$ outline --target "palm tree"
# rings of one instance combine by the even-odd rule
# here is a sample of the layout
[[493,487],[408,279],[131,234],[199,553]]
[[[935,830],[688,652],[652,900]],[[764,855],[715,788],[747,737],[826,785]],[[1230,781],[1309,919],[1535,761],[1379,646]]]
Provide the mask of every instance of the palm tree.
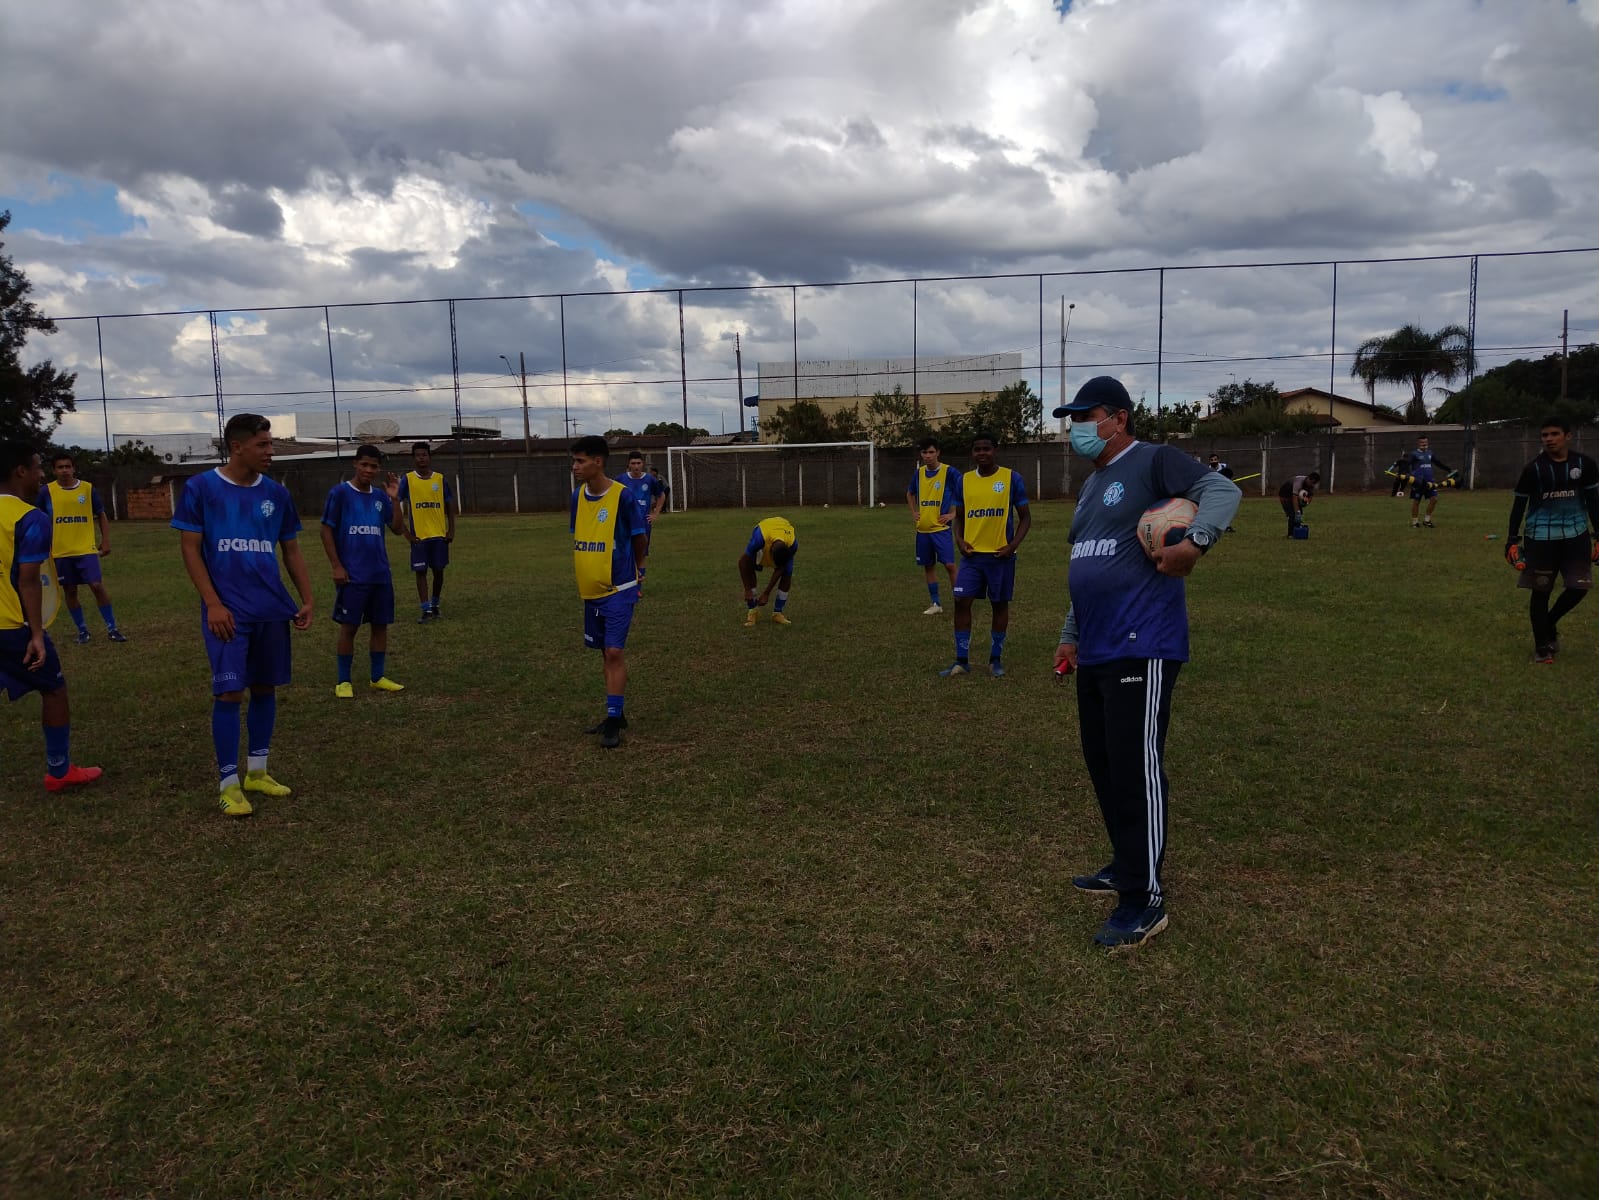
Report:
[[1425,424],[1428,419],[1424,396],[1428,381],[1434,378],[1446,384],[1471,374],[1475,366],[1470,334],[1462,325],[1450,324],[1430,333],[1415,324],[1406,324],[1392,334],[1369,338],[1358,347],[1349,373],[1365,382],[1369,398],[1375,403],[1375,389],[1378,382],[1410,384],[1412,397],[1405,414],[1408,423]]

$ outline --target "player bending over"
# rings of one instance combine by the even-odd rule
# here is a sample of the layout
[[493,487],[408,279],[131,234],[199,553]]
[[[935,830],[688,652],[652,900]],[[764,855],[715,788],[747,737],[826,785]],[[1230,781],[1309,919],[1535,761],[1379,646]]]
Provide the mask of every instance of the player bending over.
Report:
[[[757,523],[737,564],[747,605],[746,628],[757,624],[757,609],[765,605],[775,589],[776,595],[773,622],[785,626],[792,623],[784,611],[792,584],[794,561],[797,551],[797,536],[794,526],[783,517],[769,517]],[[773,572],[764,591],[757,595],[757,572],[768,567]]]

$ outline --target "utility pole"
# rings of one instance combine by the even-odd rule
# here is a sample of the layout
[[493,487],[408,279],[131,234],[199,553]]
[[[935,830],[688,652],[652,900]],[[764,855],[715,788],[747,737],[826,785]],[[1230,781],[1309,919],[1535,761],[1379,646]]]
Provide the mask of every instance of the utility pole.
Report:
[[1065,386],[1065,375],[1066,343],[1071,313],[1075,308],[1075,302],[1068,305],[1062,295],[1059,359],[1059,376],[1058,383],[1059,397],[1058,406],[1065,406],[1067,402]]
[[740,334],[735,331],[735,350],[737,381],[737,409],[739,417],[739,432],[741,436],[745,431],[743,412],[744,402],[743,392],[741,347]]
[[1566,403],[1568,388],[1568,331],[1569,309],[1564,309],[1562,321],[1562,341],[1560,387],[1560,400],[1562,404]]
[[525,352],[519,351],[520,382],[524,433],[524,455],[530,455],[531,451],[530,428],[530,422],[525,361]]

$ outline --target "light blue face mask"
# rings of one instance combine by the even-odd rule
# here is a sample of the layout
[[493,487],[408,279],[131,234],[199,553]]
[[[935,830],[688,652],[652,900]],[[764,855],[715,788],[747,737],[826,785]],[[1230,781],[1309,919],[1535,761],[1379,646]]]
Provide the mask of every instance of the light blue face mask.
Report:
[[1091,461],[1096,460],[1104,451],[1108,443],[1107,439],[1098,436],[1098,427],[1103,422],[1075,421],[1070,423],[1069,434],[1070,445],[1075,452]]

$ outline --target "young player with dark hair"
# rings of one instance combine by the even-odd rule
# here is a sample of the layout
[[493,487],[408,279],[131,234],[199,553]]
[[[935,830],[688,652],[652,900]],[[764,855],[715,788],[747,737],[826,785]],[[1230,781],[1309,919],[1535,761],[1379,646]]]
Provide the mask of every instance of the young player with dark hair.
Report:
[[[219,806],[224,815],[243,818],[254,811],[246,792],[275,797],[290,796],[291,789],[275,780],[266,770],[276,712],[276,688],[291,683],[290,625],[304,631],[312,623],[313,597],[309,575],[297,538],[302,526],[288,490],[264,474],[271,466],[274,451],[269,419],[256,414],[237,414],[227,422],[223,435],[229,457],[223,466],[189,478],[170,525],[180,531],[182,562],[202,602],[201,630],[212,673],[212,732],[219,773]],[[247,771],[241,782],[237,764],[244,690],[249,692]],[[278,557],[280,547],[283,562],[302,600],[297,607],[283,584]]]
[[647,471],[642,452],[635,450],[628,455],[627,472],[619,481],[628,491],[630,496],[639,507],[645,522],[647,542],[652,538],[654,524],[666,501],[666,486],[657,476]]
[[356,452],[352,478],[335,485],[327,496],[321,520],[321,538],[336,588],[332,619],[338,625],[336,698],[351,699],[354,695],[352,680],[355,635],[363,623],[370,625],[370,688],[380,691],[399,692],[404,686],[385,676],[388,629],[394,620],[395,598],[385,532],[386,528],[404,537],[405,529],[398,502],[399,480],[393,473],[386,474],[382,487],[373,486],[382,465],[382,454],[375,446],[363,445]]
[[644,515],[623,484],[606,476],[607,444],[602,436],[581,437],[571,444],[572,469],[576,485],[571,497],[570,519],[577,586],[584,609],[584,644],[603,653],[603,669],[607,695],[605,718],[584,732],[600,734],[600,746],[613,749],[621,744],[621,732],[627,728],[624,703],[627,678],[625,646],[639,596],[647,558],[648,540]]
[[[421,614],[417,623],[424,623],[441,617],[440,604],[445,571],[449,562],[449,547],[455,535],[456,521],[456,504],[454,492],[446,478],[431,467],[431,446],[419,441],[412,446],[413,469],[401,479],[398,496],[407,513],[407,537],[411,545],[411,567],[415,575]],[[428,587],[428,573],[432,575],[431,596]]]
[[954,626],[955,660],[938,674],[946,678],[970,674],[969,651],[974,600],[987,598],[991,606],[991,647],[989,665],[992,677],[1003,677],[1002,654],[1008,631],[1009,604],[1015,591],[1016,552],[1031,528],[1030,504],[1022,475],[995,463],[995,442],[989,434],[980,434],[972,441],[971,454],[976,469],[957,476],[953,482],[954,539],[961,552],[961,563],[953,589],[955,600]]
[[[1184,579],[1220,536],[1242,498],[1238,486],[1171,447],[1140,442],[1132,435],[1132,403],[1125,387],[1111,376],[1086,381],[1068,408],[1072,450],[1093,462],[1095,469],[1082,486],[1071,526],[1070,599],[1054,660],[1058,678],[1075,672],[1082,751],[1113,852],[1112,862],[1095,874],[1072,878],[1079,891],[1118,895],[1118,905],[1093,940],[1108,948],[1137,945],[1167,927],[1167,907],[1161,876],[1166,849],[1168,784],[1163,762],[1176,676],[1190,655]],[[1182,540],[1148,556],[1136,532],[1142,514],[1157,501],[1182,496],[1197,504],[1197,515]]]
[[[1558,622],[1582,601],[1592,585],[1592,563],[1599,560],[1599,547],[1589,530],[1599,532],[1599,463],[1589,456],[1570,449],[1572,426],[1562,417],[1545,418],[1539,430],[1543,451],[1525,467],[1516,485],[1505,547],[1506,560],[1519,572],[1518,587],[1531,590],[1530,615],[1534,644],[1533,663],[1552,664],[1560,648]],[[1556,574],[1563,576],[1564,589],[1552,607],[1549,602]],[[1521,546],[1522,524],[1525,515],[1525,549]]]
[[1451,469],[1430,448],[1430,441],[1427,435],[1419,435],[1416,440],[1416,447],[1400,456],[1395,466],[1398,483],[1409,486],[1409,493],[1412,504],[1411,528],[1420,528],[1423,523],[1420,505],[1424,499],[1427,503],[1424,523],[1426,528],[1435,528],[1432,516],[1436,508],[1439,491],[1439,482],[1435,471],[1451,473]]
[[943,564],[953,593],[956,575],[953,535],[951,528],[954,515],[954,494],[961,472],[940,462],[941,446],[936,438],[926,436],[919,444],[920,465],[914,473],[906,495],[916,532],[915,555],[917,564],[923,567],[930,603],[923,615],[937,615],[943,613],[936,573],[936,565]]
[[73,766],[70,760],[70,714],[67,686],[55,647],[46,632],[60,599],[51,569],[52,533],[49,516],[33,503],[43,478],[42,461],[29,445],[0,441],[0,691],[14,702],[31,692],[39,691],[47,770],[43,785],[54,793],[101,778],[101,768]]
[[1314,471],[1304,475],[1297,475],[1284,482],[1279,489],[1279,499],[1288,522],[1288,538],[1296,537],[1295,530],[1304,524],[1303,511],[1311,502],[1320,479],[1319,473]]
[[[752,627],[757,624],[759,608],[764,606],[775,590],[776,600],[772,621],[784,627],[793,623],[784,611],[792,584],[794,561],[797,554],[797,534],[793,525],[783,517],[768,517],[757,523],[737,563],[747,608],[745,627]],[[757,572],[768,568],[773,571],[764,591],[757,595]]]
[[122,644],[128,640],[117,624],[111,599],[102,581],[100,559],[111,554],[110,522],[100,496],[91,483],[77,479],[74,458],[62,451],[52,457],[52,469],[55,479],[39,491],[37,503],[50,516],[53,529],[52,553],[56,574],[67,608],[77,630],[77,643],[86,644],[92,639],[78,598],[79,584],[88,584],[106,626],[108,639]]

